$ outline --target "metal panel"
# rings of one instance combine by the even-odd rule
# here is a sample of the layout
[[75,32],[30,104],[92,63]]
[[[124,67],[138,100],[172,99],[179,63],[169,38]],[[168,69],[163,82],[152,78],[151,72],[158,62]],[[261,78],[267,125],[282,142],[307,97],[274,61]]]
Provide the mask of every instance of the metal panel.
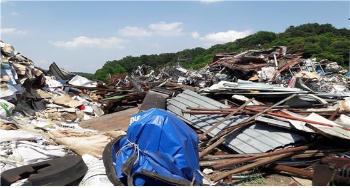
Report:
[[[204,131],[208,130],[211,126],[211,125],[224,118],[223,116],[217,115],[191,115],[186,113],[182,113],[182,111],[187,109],[187,107],[194,107],[217,108],[225,108],[229,107],[212,99],[199,95],[196,93],[189,90],[185,90],[185,91],[174,98],[168,100],[167,109],[177,115],[182,119],[196,127]],[[236,124],[241,121],[246,117],[242,116],[234,116],[229,119],[225,121],[215,129],[209,132],[209,136],[214,136],[221,130],[227,126],[231,124]]]
[[[239,153],[259,153],[268,151],[304,140],[302,136],[295,133],[291,133],[287,130],[262,124],[257,124],[245,129],[240,132],[230,136],[224,144]],[[167,110],[174,113],[183,120],[195,127],[203,131],[207,130],[215,123],[225,118],[224,116],[218,115],[192,115],[182,112],[189,107],[210,108],[227,108],[229,107],[219,102],[204,96],[202,96],[190,90],[186,90],[174,98],[168,100],[167,106]],[[235,125],[249,116],[237,115],[232,117],[228,120],[224,122],[207,134],[213,137],[221,130],[229,125]]]
[[140,107],[140,111],[144,111],[152,108],[156,108],[165,109],[166,107],[166,99],[170,96],[167,94],[162,93],[155,91],[152,90],[148,91]]
[[317,132],[321,132],[321,133],[345,139],[350,140],[350,132],[349,130],[345,130],[343,126],[337,124],[333,121],[327,119],[315,113],[311,113],[310,115],[305,118],[306,119],[319,122],[326,123],[333,126],[334,127],[322,126],[324,125],[313,124],[309,123],[310,128],[311,128]]
[[203,91],[211,92],[226,91],[247,91],[254,90],[263,91],[268,92],[266,91],[275,92],[279,92],[284,93],[282,92],[302,93],[308,93],[298,88],[290,88],[282,87],[278,85],[274,85],[263,83],[258,83],[249,81],[241,80],[236,81],[238,82],[234,82],[222,81],[207,88],[204,88]]
[[255,120],[261,122],[273,125],[282,127],[283,128],[292,129],[291,125],[290,124],[290,123],[284,121],[278,120],[275,119],[262,116],[259,116],[255,118]]
[[62,80],[69,80],[75,76],[75,75],[66,70],[62,69],[63,68],[58,67],[56,63],[52,63],[49,67],[49,69],[50,73],[56,77],[57,79]]

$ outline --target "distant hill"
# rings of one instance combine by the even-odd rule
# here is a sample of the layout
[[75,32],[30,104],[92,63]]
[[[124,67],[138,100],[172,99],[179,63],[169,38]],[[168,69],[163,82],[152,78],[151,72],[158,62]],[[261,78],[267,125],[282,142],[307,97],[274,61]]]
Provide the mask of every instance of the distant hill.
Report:
[[119,60],[111,60],[106,62],[104,66],[96,71],[94,76],[89,75],[90,78],[101,80],[106,80],[108,74],[116,74],[130,72],[138,66],[144,64],[157,68],[167,65],[175,64],[178,62],[186,68],[193,69],[197,69],[206,65],[211,62],[214,54],[219,53],[239,52],[250,49],[268,48],[274,46],[283,45],[288,47],[288,53],[294,53],[303,52],[304,58],[315,57],[319,59],[327,59],[338,62],[344,66],[348,65],[350,49],[350,30],[345,28],[339,29],[336,28],[330,24],[325,24],[309,23],[298,26],[291,26],[281,33],[276,33],[264,31],[260,31],[244,38],[228,43],[215,45],[207,49],[201,48],[186,49],[175,53],[167,53],[148,55],[142,55],[137,57],[127,56]]

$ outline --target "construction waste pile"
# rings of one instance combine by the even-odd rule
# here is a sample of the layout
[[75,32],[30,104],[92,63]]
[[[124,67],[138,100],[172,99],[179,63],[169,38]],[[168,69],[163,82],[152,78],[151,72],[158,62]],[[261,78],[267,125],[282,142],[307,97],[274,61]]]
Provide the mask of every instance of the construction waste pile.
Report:
[[53,62],[47,71],[36,66],[32,61],[16,51],[10,44],[0,41],[1,52],[0,97],[0,159],[1,185],[77,185],[81,186],[106,185],[239,185],[252,179],[277,174],[292,178],[293,182],[286,185],[350,185],[350,106],[349,73],[336,63],[326,60],[304,59],[302,54],[289,54],[286,47],[280,46],[264,50],[249,50],[241,53],[217,54],[209,65],[199,70],[187,70],[179,65],[155,70],[144,64],[130,74],[111,75],[108,84],[98,81],[93,81],[63,69]]

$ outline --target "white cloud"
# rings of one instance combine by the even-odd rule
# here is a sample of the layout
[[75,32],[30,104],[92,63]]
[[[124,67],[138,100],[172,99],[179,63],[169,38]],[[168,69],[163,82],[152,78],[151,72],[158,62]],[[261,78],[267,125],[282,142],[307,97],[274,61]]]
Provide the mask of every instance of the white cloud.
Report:
[[229,31],[222,32],[210,33],[204,36],[201,36],[197,33],[196,32],[192,33],[192,37],[196,39],[198,39],[204,42],[208,45],[219,44],[230,42],[232,42],[238,39],[243,38],[251,34],[251,31],[243,31],[227,30]]
[[119,30],[119,32],[122,36],[131,37],[139,37],[150,36],[151,34],[151,32],[145,29],[140,27],[127,26]]
[[80,37],[76,37],[71,40],[67,41],[58,41],[52,42],[53,45],[57,47],[70,49],[81,48],[104,48],[102,49],[109,48],[117,48],[121,49],[124,48],[123,43],[126,41],[124,40],[116,37],[102,38],[91,37],[83,36],[78,36]]
[[[182,22],[170,22],[172,23],[163,22],[155,23],[149,24],[147,28],[138,27],[132,26],[126,26],[118,31],[121,36],[126,37],[138,37],[159,36],[177,36],[183,34]],[[70,40],[64,41],[59,41],[49,42],[53,45],[57,47],[69,49],[84,48],[124,48],[124,45],[127,40],[122,38],[115,37],[103,38],[91,37],[83,36],[79,36]]]
[[119,30],[119,34],[122,36],[127,37],[139,37],[160,36],[178,36],[184,34],[182,26],[184,24],[181,22],[169,22],[171,23],[163,22],[157,22],[159,23],[155,23],[149,24],[147,28],[132,26],[127,26]]
[[198,39],[200,36],[201,35],[197,32],[192,32],[191,35],[194,39]]
[[9,14],[12,16],[19,16],[21,14],[19,13],[14,11]]
[[200,0],[200,3],[207,4],[211,4],[221,2],[224,0]]
[[174,22],[170,23],[164,22],[157,22],[159,23],[154,23],[149,25],[148,27],[151,31],[153,33],[165,36],[174,36],[181,35],[182,33],[183,28],[182,27],[183,24],[180,22]]
[[0,31],[1,34],[14,34],[23,35],[27,34],[27,31],[23,30],[20,30],[16,28],[1,28]]

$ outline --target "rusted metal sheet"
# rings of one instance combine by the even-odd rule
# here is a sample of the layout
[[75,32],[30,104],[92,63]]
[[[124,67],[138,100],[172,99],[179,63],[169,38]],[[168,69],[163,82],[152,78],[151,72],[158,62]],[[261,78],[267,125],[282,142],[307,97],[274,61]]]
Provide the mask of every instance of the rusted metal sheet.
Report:
[[213,166],[214,169],[219,169],[237,164],[248,162],[259,158],[268,157],[277,155],[287,153],[303,150],[305,147],[303,146],[299,146],[301,147],[290,148],[286,148],[276,151],[259,154],[258,154],[254,156],[249,157],[240,159],[233,159],[230,161],[226,161],[225,163],[219,164]]
[[350,159],[346,158],[332,157],[326,157],[321,159],[320,163],[314,165],[314,169],[315,173],[313,179],[312,184],[316,186],[323,186],[332,184],[333,185],[350,185]]
[[[212,179],[215,182],[227,177],[233,174],[235,174],[249,170],[253,169],[257,167],[263,166],[267,164],[273,163],[273,162],[292,155],[297,151],[293,151],[295,152],[285,153],[263,158],[253,163],[242,166],[226,172],[221,173],[217,176]],[[306,150],[308,147],[309,146],[299,147],[299,151]]]
[[279,165],[273,165],[271,168],[274,170],[281,172],[286,172],[292,175],[308,179],[312,179],[313,177],[313,172],[311,171],[306,170],[293,167],[292,167],[285,165],[281,165],[277,164]]

